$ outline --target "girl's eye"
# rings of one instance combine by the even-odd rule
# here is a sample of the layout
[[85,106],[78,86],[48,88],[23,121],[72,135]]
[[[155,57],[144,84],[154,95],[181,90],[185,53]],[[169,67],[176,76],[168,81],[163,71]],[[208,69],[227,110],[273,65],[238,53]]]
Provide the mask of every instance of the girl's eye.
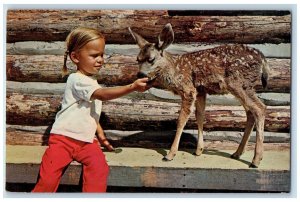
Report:
[[102,57],[102,59],[104,55],[92,55],[93,58]]
[[153,58],[149,58],[148,61],[149,63],[153,63],[155,59],[155,57]]

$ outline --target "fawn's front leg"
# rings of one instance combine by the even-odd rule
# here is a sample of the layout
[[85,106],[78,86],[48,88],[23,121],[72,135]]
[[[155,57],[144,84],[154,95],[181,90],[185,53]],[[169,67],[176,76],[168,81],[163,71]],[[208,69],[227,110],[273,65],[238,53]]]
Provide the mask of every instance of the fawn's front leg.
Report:
[[187,95],[189,96],[182,96],[182,102],[180,111],[177,125],[177,129],[174,141],[173,142],[171,148],[169,152],[163,159],[164,161],[168,161],[173,160],[178,150],[180,138],[182,133],[183,129],[185,126],[191,113],[191,108],[193,105],[195,101],[195,93],[193,92],[189,94]]

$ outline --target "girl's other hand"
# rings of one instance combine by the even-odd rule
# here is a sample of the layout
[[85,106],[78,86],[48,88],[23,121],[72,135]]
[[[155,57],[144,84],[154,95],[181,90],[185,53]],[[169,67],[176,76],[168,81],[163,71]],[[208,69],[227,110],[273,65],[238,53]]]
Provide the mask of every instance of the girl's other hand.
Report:
[[116,150],[115,149],[112,145],[111,145],[107,139],[104,139],[100,141],[100,144],[106,147],[107,150],[111,152]]

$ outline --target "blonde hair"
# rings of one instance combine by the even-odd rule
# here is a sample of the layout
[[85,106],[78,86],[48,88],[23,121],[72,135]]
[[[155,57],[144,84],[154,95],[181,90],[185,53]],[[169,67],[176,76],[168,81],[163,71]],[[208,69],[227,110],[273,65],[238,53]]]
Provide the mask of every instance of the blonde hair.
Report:
[[63,78],[68,73],[68,69],[66,64],[68,55],[70,56],[71,52],[79,50],[86,44],[91,41],[97,39],[102,38],[104,41],[105,39],[101,32],[98,30],[91,28],[79,27],[70,32],[66,39],[66,45],[67,49],[64,54],[64,64],[62,70],[62,74]]

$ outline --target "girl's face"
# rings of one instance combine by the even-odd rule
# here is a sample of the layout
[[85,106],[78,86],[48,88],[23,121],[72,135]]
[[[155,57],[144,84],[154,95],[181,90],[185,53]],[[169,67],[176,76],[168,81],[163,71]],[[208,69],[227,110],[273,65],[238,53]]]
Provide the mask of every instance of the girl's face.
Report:
[[71,58],[73,62],[77,65],[77,69],[82,73],[89,76],[97,74],[101,68],[104,62],[104,57],[103,59],[104,53],[105,43],[104,39],[100,38],[91,41],[84,45],[80,50],[74,51],[71,54]]

